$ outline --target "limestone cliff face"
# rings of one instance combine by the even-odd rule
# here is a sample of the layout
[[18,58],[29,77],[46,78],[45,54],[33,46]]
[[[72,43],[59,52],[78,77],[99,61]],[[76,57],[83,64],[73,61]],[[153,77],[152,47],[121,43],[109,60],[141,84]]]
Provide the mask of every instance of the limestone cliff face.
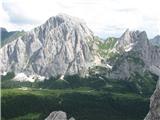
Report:
[[91,31],[82,20],[63,14],[59,14],[58,16],[52,17],[48,20],[42,25],[36,28],[31,31],[7,44],[0,49],[0,62],[1,66],[0,73],[11,71],[13,71],[17,73],[21,72],[25,72],[27,74],[37,74],[47,76],[55,75],[60,74],[67,74],[84,73],[86,69],[90,66],[92,61],[94,61],[93,50],[93,34]]

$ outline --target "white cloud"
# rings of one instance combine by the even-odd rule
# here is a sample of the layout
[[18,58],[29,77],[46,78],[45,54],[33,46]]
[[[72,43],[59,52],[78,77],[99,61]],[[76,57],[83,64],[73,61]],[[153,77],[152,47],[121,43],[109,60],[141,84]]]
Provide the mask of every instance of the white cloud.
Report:
[[0,14],[2,13],[0,20],[1,24],[5,27],[10,30],[23,29],[28,30],[34,27],[43,23],[50,17],[55,15],[59,13],[64,13],[84,19],[89,27],[93,30],[95,34],[102,37],[111,36],[115,36],[119,37],[125,30],[125,29],[129,28],[132,30],[140,29],[141,30],[146,30],[150,37],[156,36],[155,35],[160,33],[160,15],[159,17],[160,12],[159,1],[157,0],[136,0],[132,1],[128,0],[14,0],[14,2],[11,0],[2,0],[0,7]]

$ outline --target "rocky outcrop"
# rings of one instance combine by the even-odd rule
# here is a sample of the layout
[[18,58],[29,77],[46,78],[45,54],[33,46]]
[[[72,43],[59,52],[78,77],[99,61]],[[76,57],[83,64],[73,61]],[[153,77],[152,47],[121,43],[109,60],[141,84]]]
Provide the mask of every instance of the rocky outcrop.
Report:
[[159,82],[157,84],[156,90],[154,92],[151,98],[150,99],[150,110],[145,119],[146,120],[160,120],[160,79]]
[[55,111],[51,113],[50,114],[45,120],[76,120],[72,117],[69,119],[67,119],[67,116],[65,112],[61,111]]
[[158,84],[156,89],[150,100],[150,110],[148,114],[145,119],[146,120],[160,120],[160,84]]
[[49,77],[47,76],[62,74],[81,74],[85,73],[86,69],[91,65],[94,60],[94,55],[93,47],[94,45],[93,34],[91,31],[82,20],[63,14],[59,14],[58,16],[52,17],[48,20],[42,25],[36,28],[31,31],[26,33],[13,41],[7,44],[0,49],[0,62],[1,66],[0,73],[11,71],[14,71],[15,73],[19,73],[23,72],[28,75],[32,74],[36,74]]
[[153,73],[154,73],[159,76],[159,81],[157,83],[156,89],[150,99],[150,108],[149,112],[144,120],[160,120],[160,69],[156,67],[155,66],[153,70],[153,68],[151,69]]

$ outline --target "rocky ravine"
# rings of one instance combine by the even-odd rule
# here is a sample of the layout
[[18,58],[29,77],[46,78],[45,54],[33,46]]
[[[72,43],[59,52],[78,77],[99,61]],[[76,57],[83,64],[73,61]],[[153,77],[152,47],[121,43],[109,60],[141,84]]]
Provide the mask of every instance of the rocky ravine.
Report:
[[63,14],[59,14],[58,16],[52,17],[48,20],[42,25],[26,33],[18,38],[7,44],[0,49],[0,61],[1,67],[0,72],[1,74],[5,72],[14,71],[15,73],[19,73],[23,72],[28,75],[32,74],[36,74],[48,77],[48,76],[60,74],[74,74],[76,73],[83,74],[86,70],[92,63],[94,60],[94,44],[94,37],[91,31],[82,20]]

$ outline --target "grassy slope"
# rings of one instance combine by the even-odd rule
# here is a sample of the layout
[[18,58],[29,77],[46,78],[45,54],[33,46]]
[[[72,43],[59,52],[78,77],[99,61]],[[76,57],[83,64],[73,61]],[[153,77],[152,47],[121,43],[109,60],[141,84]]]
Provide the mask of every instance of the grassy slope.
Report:
[[44,90],[32,89],[24,91],[23,90],[15,89],[2,89],[2,117],[6,119],[19,120],[39,120],[43,119],[52,111],[58,110],[62,110],[66,111],[69,115],[74,117],[78,120],[99,120],[97,119],[106,120],[139,120],[143,119],[146,114],[148,110],[149,102],[149,100],[140,96],[133,94],[128,94],[114,93],[100,92],[85,88],[85,89],[80,88],[82,89],[66,90]]

